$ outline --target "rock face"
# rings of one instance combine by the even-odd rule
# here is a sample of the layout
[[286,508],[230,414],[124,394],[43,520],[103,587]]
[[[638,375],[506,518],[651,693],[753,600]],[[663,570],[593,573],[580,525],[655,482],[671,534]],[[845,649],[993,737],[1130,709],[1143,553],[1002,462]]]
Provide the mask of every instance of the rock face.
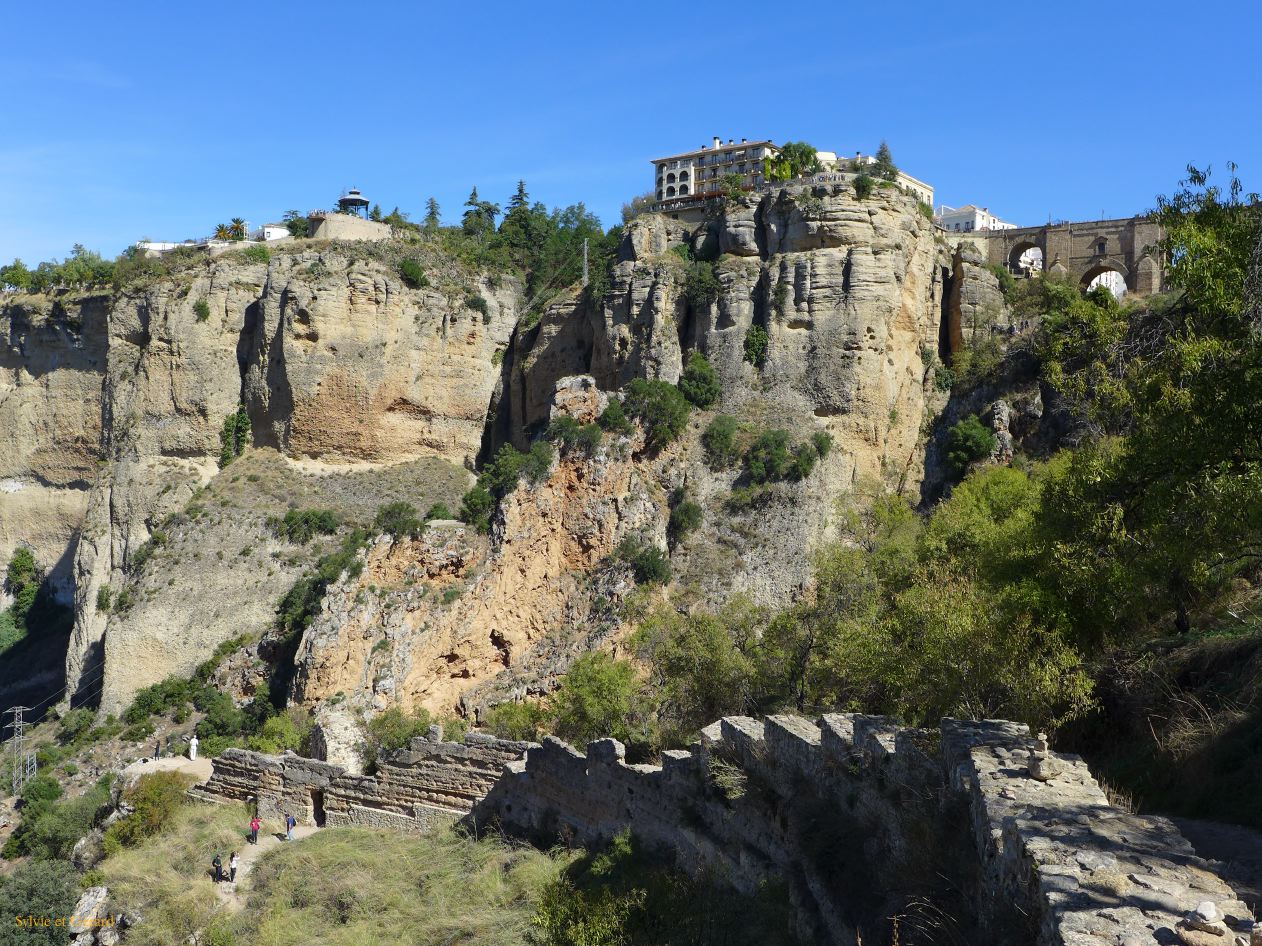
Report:
[[[848,185],[785,188],[754,203],[734,202],[696,230],[655,214],[637,219],[627,228],[608,292],[595,304],[556,305],[532,330],[519,332],[512,351],[512,370],[499,410],[512,419],[498,428],[500,437],[526,446],[527,432],[546,421],[556,383],[563,376],[588,372],[603,391],[617,390],[638,376],[677,381],[687,351],[702,351],[722,377],[722,398],[716,409],[757,428],[779,427],[803,441],[816,431],[831,435],[835,448],[810,477],[792,490],[774,490],[763,496],[765,507],[734,519],[723,508],[740,471],[710,471],[696,440],[712,414],[697,415],[686,447],[654,470],[664,490],[684,489],[707,509],[706,528],[671,556],[678,568],[716,601],[737,586],[766,604],[782,602],[810,579],[809,550],[829,535],[836,499],[858,484],[883,484],[915,498],[922,478],[921,426],[934,391],[926,382],[927,356],[937,350],[944,292],[951,281],[952,261],[912,199],[892,189],[880,189],[866,201],[857,201]],[[684,256],[711,257],[722,251],[712,268],[719,287],[712,300],[689,300],[689,266]],[[745,340],[751,329],[767,332],[767,355],[760,367],[746,361]]]
[[73,541],[88,507],[89,490],[96,477],[102,430],[102,377],[106,367],[108,297],[91,295],[75,297],[17,296],[0,305],[0,430],[5,434],[0,440],[0,566],[8,562],[17,545],[29,545],[59,596],[69,604],[74,592]]
[[[613,632],[594,605],[589,581],[605,589],[606,607],[633,587],[624,566],[611,566],[608,575],[596,575],[624,535],[639,533],[663,543],[666,513],[631,456],[642,441],[638,433],[631,438],[607,439],[593,458],[562,455],[542,482],[522,485],[504,500],[491,537],[482,537],[460,522],[432,522],[419,539],[381,537],[367,552],[362,573],[339,583],[326,594],[323,613],[304,635],[295,662],[294,699],[308,705],[343,693],[351,702],[378,709],[395,704],[444,712],[477,710],[479,687],[501,687],[502,697],[543,691],[575,654]],[[559,400],[578,417],[592,416],[602,396],[587,379],[566,379],[559,387]]]
[[[280,249],[267,264],[229,253],[110,296],[5,297],[0,308],[6,343],[0,351],[0,419],[13,434],[0,449],[0,552],[6,559],[17,542],[28,543],[60,592],[75,603],[76,623],[66,662],[71,694],[117,711],[137,689],[173,673],[187,673],[223,640],[267,626],[276,602],[303,564],[250,565],[250,581],[217,560],[138,578],[134,562],[162,549],[167,529],[219,473],[220,428],[241,404],[251,419],[253,447],[273,447],[291,471],[330,480],[441,460],[442,500],[450,502],[467,488],[468,474],[451,475],[474,461],[500,371],[494,355],[506,347],[515,324],[518,287],[508,278],[492,286],[483,278],[433,254],[426,260],[430,286],[413,290],[402,283],[386,249],[305,243]],[[220,530],[223,541],[237,541],[243,565],[267,543],[261,516],[246,516]],[[240,509],[274,505],[242,489]],[[379,477],[384,490],[408,475]],[[486,312],[476,312],[466,303],[481,296]]]

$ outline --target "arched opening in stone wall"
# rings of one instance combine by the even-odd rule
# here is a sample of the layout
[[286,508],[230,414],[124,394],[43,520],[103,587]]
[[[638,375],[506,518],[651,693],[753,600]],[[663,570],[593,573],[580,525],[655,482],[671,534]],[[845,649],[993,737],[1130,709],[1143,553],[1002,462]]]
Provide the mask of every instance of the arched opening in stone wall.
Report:
[[1127,293],[1128,289],[1124,273],[1118,269],[1106,264],[1101,264],[1090,269],[1083,275],[1082,286],[1088,291],[1099,286],[1105,286],[1112,292],[1116,299],[1120,299]]
[[1034,243],[1026,241],[1015,245],[1009,255],[1008,264],[1009,271],[1016,275],[1031,275],[1042,272],[1044,268],[1044,260],[1043,249]]

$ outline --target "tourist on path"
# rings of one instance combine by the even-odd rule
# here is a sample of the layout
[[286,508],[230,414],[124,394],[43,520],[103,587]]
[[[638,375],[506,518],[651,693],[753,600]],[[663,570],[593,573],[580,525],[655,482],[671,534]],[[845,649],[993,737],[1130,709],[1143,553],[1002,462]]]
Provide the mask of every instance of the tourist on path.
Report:
[[153,758],[156,760],[161,757],[161,744],[160,739],[155,741],[155,744],[153,754]]
[[296,826],[296,820],[291,813],[286,813],[286,821],[287,835],[286,840],[291,841],[293,840],[293,833]]
[[259,817],[256,815],[250,820],[250,844],[258,844],[258,833],[261,826],[261,822]]
[[239,859],[236,852],[232,852],[229,861],[229,879],[230,883],[235,883],[235,879],[239,864]]
[[196,760],[198,748],[198,738],[194,734],[189,741],[189,760]]
[[214,878],[216,883],[221,882],[223,874],[223,865],[220,855],[216,853],[212,862],[212,866],[214,871]]

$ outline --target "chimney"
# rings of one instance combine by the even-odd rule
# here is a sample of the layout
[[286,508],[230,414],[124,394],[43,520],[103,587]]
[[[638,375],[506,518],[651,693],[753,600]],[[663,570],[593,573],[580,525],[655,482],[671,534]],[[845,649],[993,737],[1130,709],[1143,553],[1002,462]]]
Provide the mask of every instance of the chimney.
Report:
[[721,146],[721,138],[717,136],[713,136],[713,149],[718,150]]
[[729,138],[728,143],[729,146],[734,144],[734,140]]
[[743,137],[741,140],[741,144],[745,144],[747,141],[747,139]]

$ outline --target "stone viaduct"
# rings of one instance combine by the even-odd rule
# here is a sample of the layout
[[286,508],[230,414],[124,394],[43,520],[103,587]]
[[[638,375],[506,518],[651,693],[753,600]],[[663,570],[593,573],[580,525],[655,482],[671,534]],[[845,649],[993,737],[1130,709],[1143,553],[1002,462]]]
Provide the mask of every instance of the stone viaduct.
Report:
[[1161,291],[1164,287],[1163,272],[1156,248],[1162,234],[1160,226],[1146,216],[1085,222],[1067,222],[1006,230],[974,231],[960,238],[972,240],[986,254],[988,263],[1006,266],[1015,273],[1019,270],[1019,258],[1030,248],[1041,250],[1045,272],[1071,276],[1085,285],[1100,274],[1110,271],[1119,273],[1124,279],[1128,292],[1143,296]]

